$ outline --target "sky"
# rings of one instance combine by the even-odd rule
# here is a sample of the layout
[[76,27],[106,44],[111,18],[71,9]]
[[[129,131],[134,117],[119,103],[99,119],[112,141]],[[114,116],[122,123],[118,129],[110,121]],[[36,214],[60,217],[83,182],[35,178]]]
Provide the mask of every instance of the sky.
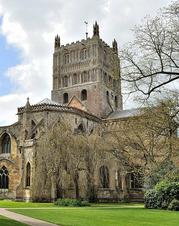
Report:
[[[131,30],[135,25],[140,24],[141,20],[147,15],[155,16],[159,8],[165,7],[171,4],[171,0],[79,0],[30,0],[0,0],[0,125],[9,125],[17,121],[17,107],[21,107],[25,105],[28,96],[31,104],[35,104],[46,98],[51,98],[52,80],[52,59],[54,48],[54,38],[56,34],[60,35],[62,45],[80,40],[85,38],[86,27],[84,22],[88,21],[88,29],[89,37],[92,37],[93,28],[93,24],[97,21],[99,25],[100,37],[111,46],[114,37],[121,48],[125,43],[133,40],[133,34]],[[130,103],[126,103],[124,108],[130,108]]]

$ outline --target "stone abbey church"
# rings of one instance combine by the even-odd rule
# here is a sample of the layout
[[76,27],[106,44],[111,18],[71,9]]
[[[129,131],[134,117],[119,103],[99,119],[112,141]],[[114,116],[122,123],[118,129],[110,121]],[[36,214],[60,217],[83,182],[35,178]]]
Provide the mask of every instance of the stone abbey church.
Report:
[[[18,121],[12,125],[0,127],[0,199],[11,199],[19,201],[32,201],[32,180],[36,173],[34,162],[34,155],[38,142],[39,136],[48,126],[50,127],[61,117],[70,124],[74,131],[81,131],[89,134],[95,132],[100,126],[106,133],[109,131],[116,131],[120,126],[123,121],[133,117],[133,110],[123,110],[122,100],[117,41],[114,40],[111,47],[100,38],[99,31],[99,26],[96,21],[93,27],[93,37],[85,39],[65,45],[61,45],[59,36],[55,36],[55,41],[53,59],[53,85],[51,95],[51,99],[45,99],[35,105],[31,105],[28,98],[25,107],[19,107],[17,111]],[[103,165],[98,165],[95,173],[96,197],[96,201],[104,202],[109,201],[118,202],[126,198],[126,197],[132,201],[140,201],[143,196],[140,183],[139,185],[133,174],[127,174],[125,170],[115,159],[111,158],[104,161]],[[69,186],[64,177],[63,197],[75,198],[75,193],[72,185]],[[85,180],[81,174],[79,189],[79,194],[82,199],[87,199],[85,189]],[[51,201],[56,199],[57,195],[55,190],[51,190]]]

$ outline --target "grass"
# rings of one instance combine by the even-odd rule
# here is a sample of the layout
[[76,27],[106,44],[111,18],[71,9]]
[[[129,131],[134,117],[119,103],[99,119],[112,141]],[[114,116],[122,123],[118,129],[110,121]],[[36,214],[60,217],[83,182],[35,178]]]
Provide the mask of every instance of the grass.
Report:
[[20,202],[16,202],[8,200],[0,200],[0,208],[38,208],[42,207],[42,208],[46,207],[48,208],[55,207],[54,203],[30,203]]
[[6,217],[0,215],[0,225],[3,226],[25,226],[26,224],[21,223]]
[[100,225],[107,226],[115,225],[130,226],[142,226],[146,225],[153,226],[164,226],[162,225],[169,226],[178,226],[179,218],[179,212],[160,210],[153,210],[141,208],[140,209],[130,208],[119,209],[115,208],[104,208],[99,209],[91,208],[92,209],[84,208],[74,208],[72,209],[66,208],[64,209],[33,209],[17,209],[11,209],[10,211],[14,212],[35,218],[53,223],[67,226],[71,225],[76,226],[102,226]]
[[[0,208],[50,208],[59,207],[55,205],[53,204],[55,203],[31,203],[19,202],[15,202],[8,200],[0,200]],[[126,203],[95,203],[96,204],[91,204],[91,207],[112,207],[129,206],[139,206],[144,207],[144,204]]]

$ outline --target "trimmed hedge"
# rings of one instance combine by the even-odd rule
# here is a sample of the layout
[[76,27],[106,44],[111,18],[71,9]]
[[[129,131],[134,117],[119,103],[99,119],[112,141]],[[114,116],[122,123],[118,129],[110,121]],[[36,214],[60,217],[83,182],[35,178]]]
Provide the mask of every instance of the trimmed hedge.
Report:
[[[153,189],[146,191],[145,196],[145,208],[152,209],[167,209],[178,210],[179,194],[179,183],[174,181],[170,181],[166,179],[162,181],[155,186],[155,189]],[[170,209],[169,207],[170,205]],[[177,201],[174,201],[175,200]]]
[[65,198],[66,199],[57,199],[57,201],[53,204],[60,206],[90,206],[89,202],[85,201],[78,200]]

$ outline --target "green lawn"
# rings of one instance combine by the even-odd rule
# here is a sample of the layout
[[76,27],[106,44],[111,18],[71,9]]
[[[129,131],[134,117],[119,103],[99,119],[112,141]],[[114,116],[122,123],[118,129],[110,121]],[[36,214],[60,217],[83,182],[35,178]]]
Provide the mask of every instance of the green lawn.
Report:
[[0,225],[3,226],[24,226],[27,225],[13,220],[0,215]]
[[152,210],[140,208],[141,209],[127,208],[122,209],[110,208],[92,209],[84,208],[85,209],[79,208],[74,208],[72,209],[67,208],[63,209],[50,209],[46,210],[38,209],[24,209],[20,210],[14,209],[9,211],[11,211],[32,217],[54,223],[67,226],[67,225],[80,226],[113,226],[117,225],[126,226],[142,226],[146,225],[155,226],[164,226],[162,225],[169,226],[178,226],[179,218],[179,212],[160,210]]
[[51,207],[55,207],[54,203],[30,203],[20,202],[16,202],[8,200],[0,200],[0,208],[32,208],[45,207],[49,208]]

